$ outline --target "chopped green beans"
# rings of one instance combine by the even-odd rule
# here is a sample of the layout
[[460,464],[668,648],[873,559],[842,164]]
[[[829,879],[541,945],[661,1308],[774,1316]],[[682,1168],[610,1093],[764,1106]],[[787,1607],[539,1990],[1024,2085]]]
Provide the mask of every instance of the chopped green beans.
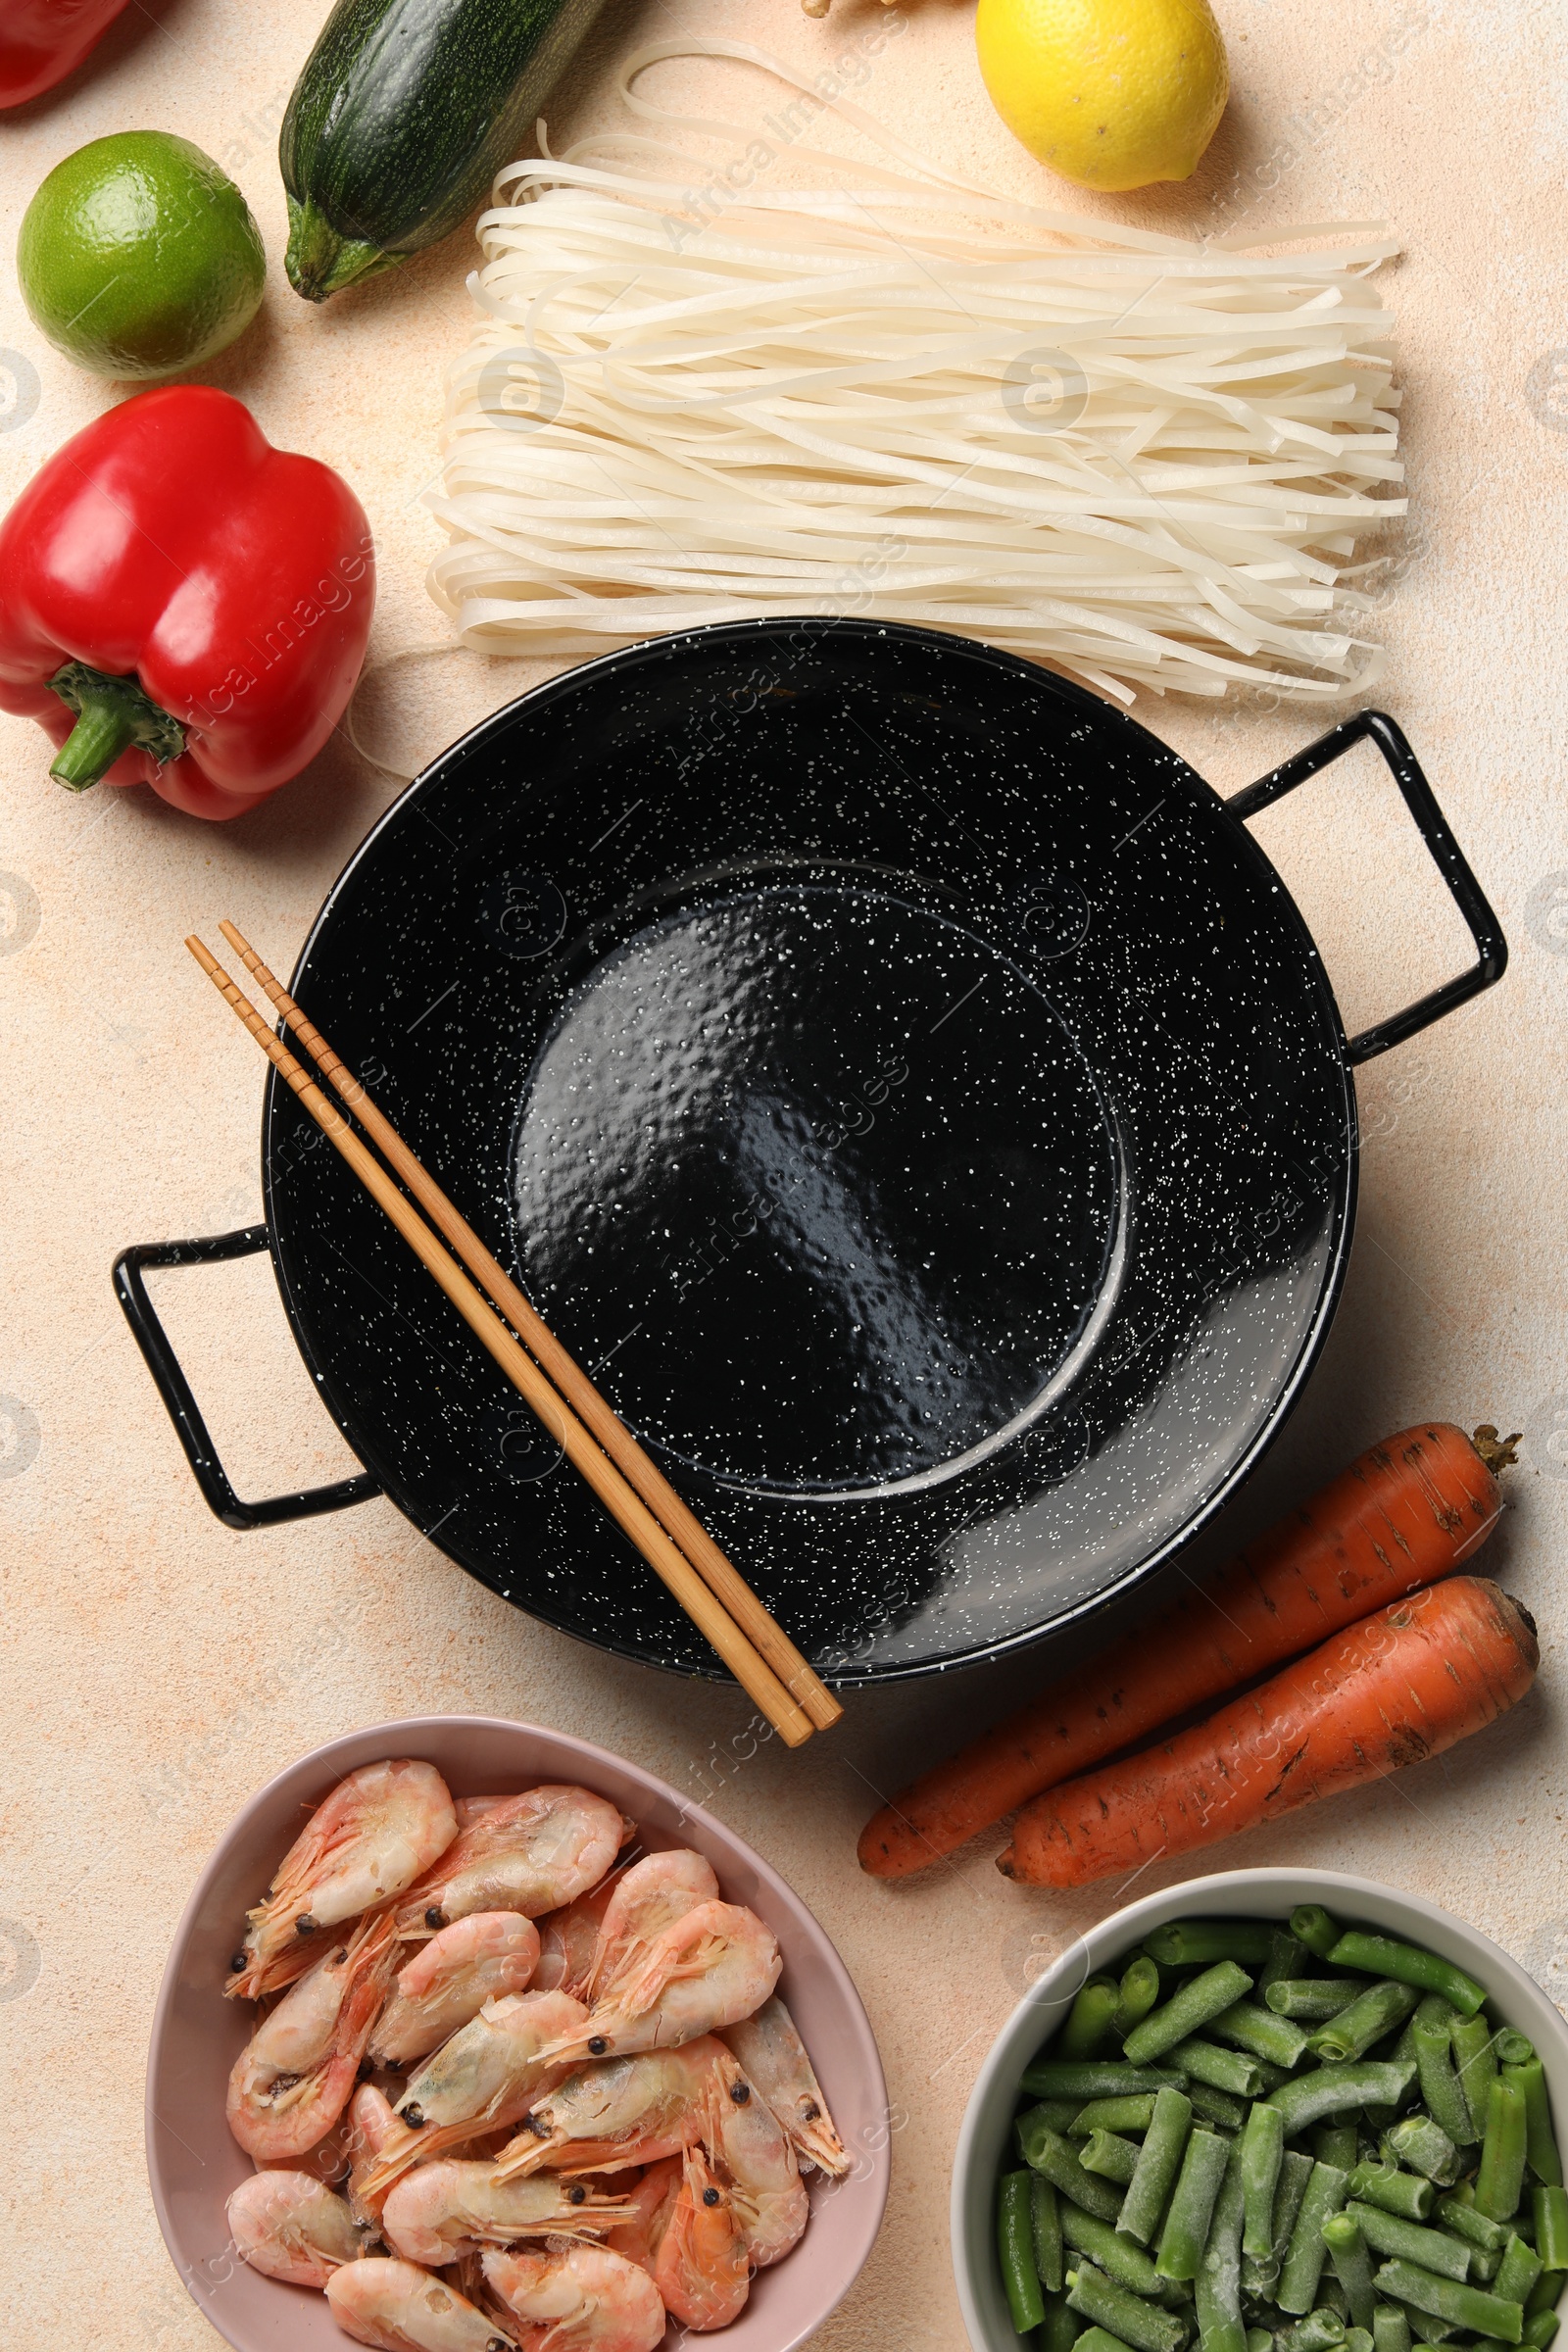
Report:
[[1452,2062],[1451,2034],[1457,2014],[1441,1995],[1429,1994],[1420,2002],[1412,2019],[1412,2034],[1423,2102],[1429,2113],[1456,2145],[1470,2145],[1475,2137],[1466,2101]]
[[1359,2134],[1354,2122],[1314,2126],[1311,2135],[1311,2152],[1316,2161],[1336,2166],[1349,2174],[1356,2169],[1359,2153]]
[[1482,2139],[1489,2111],[1490,2086],[1496,2073],[1495,2037],[1490,2021],[1483,2016],[1456,2019],[1452,2029],[1452,2045],[1460,2082],[1472,2123],[1472,2140]]
[[1306,1978],[1277,1980],[1262,1990],[1265,2005],[1281,2017],[1308,2022],[1320,2022],[1338,2016],[1368,1988],[1368,1979],[1348,1978],[1334,1980]]
[[1241,2140],[1231,2142],[1227,2169],[1214,2209],[1195,2283],[1196,2318],[1199,2324],[1200,2352],[1246,2352],[1246,2330],[1242,2314],[1241,2263],[1245,2198]]
[[1513,2235],[1510,2239],[1492,2283],[1492,2291],[1505,2299],[1526,2302],[1544,2269],[1540,2256],[1521,2236]]
[[1249,2111],[1248,2103],[1212,2086],[1189,2079],[1184,2082],[1185,2091],[1191,2102],[1195,2117],[1232,2132],[1244,2129]]
[[1338,2313],[1328,2307],[1321,2307],[1284,2332],[1278,2339],[1282,2352],[1335,2352],[1346,2340],[1346,2328]]
[[1535,2315],[1526,2322],[1522,2340],[1535,2348],[1535,2352],[1546,2352],[1556,2336],[1560,2324],[1557,2314],[1553,2310]]
[[1091,1976],[1076,1996],[1067,2019],[1054,2046],[1058,2060],[1092,2059],[1102,2052],[1111,2040],[1112,2024],[1119,2001],[1119,1985],[1107,1976]]
[[1277,1982],[1304,1977],[1310,1974],[1311,1953],[1285,1930],[1275,1929],[1270,1936],[1269,1955],[1258,1974],[1254,1987],[1255,1998],[1263,1999],[1268,1989]]
[[1512,2233],[1505,2224],[1491,2220],[1475,2209],[1472,2190],[1467,2197],[1460,2191],[1444,2197],[1439,2204],[1438,2213],[1441,2225],[1478,2249],[1501,2255]]
[[1153,2259],[1109,2226],[1068,2206],[1061,2211],[1063,2242],[1076,2252],[1084,2254],[1111,2278],[1135,2292],[1160,2300],[1168,2290],[1156,2271]]
[[1417,2115],[1396,2123],[1385,2135],[1385,2147],[1393,2161],[1421,2174],[1441,2186],[1449,2186],[1457,2180],[1459,2172],[1459,2153],[1446,2133],[1429,2117]]
[[1307,2034],[1288,2018],[1244,1999],[1210,2020],[1204,2032],[1207,2038],[1228,2044],[1254,2057],[1289,2070],[1298,2065],[1307,2049]]
[[1036,2272],[1043,2288],[1054,2296],[1059,2296],[1063,2286],[1063,2243],[1057,2193],[1053,2183],[1039,2173],[1032,2173],[1030,2182],[1030,2211],[1032,2243]]
[[1551,2187],[1563,2185],[1563,2169],[1552,2126],[1547,2088],[1542,2062],[1533,2051],[1528,2059],[1516,2061],[1507,2058],[1504,2043],[1523,2036],[1500,2035],[1498,2045],[1504,2079],[1516,2082],[1524,2095],[1526,2114],[1527,2163],[1539,2181]]
[[1325,1956],[1331,1963],[1415,1987],[1418,1991],[1440,1993],[1466,2017],[1475,2014],[1486,2000],[1486,1988],[1454,1965],[1416,1945],[1353,1930],[1346,1932]]
[[1518,2082],[1500,2075],[1493,2078],[1480,2163],[1475,2183],[1475,2209],[1495,2221],[1507,2220],[1517,2211],[1521,2196],[1527,2150],[1527,2121],[1524,2092]]
[[1555,2310],[1565,2282],[1565,2273],[1548,2269],[1542,2275],[1526,2303],[1527,2319],[1545,2311]]
[[[1036,2335],[1037,2352],[1072,2352],[1076,2343],[1086,2340],[1079,2318],[1066,2303],[1064,2295],[1048,2295],[1045,2323]],[[1098,2330],[1090,2330],[1100,2336],[1102,2349],[1114,2346],[1117,2340]],[[1127,2348],[1117,2346],[1115,2352],[1127,2352]]]
[[1090,2134],[1078,2157],[1085,2171],[1124,2186],[1130,2183],[1136,2170],[1140,2152],[1135,2142],[1103,2130],[1098,2130]]
[[1361,2058],[1368,2049],[1411,2015],[1420,1997],[1413,1987],[1397,1982],[1388,1981],[1373,1984],[1347,2008],[1318,2028],[1310,2036],[1310,2048],[1328,2063],[1341,2063]]
[[1526,2064],[1537,2056],[1535,2046],[1524,2034],[1505,2028],[1496,2036],[1496,2053],[1499,2065],[1517,2065]]
[[1537,2250],[1546,2273],[1568,2272],[1568,2192],[1560,2185],[1549,2183],[1534,2188],[1532,2202]]
[[1036,2135],[1027,2152],[1026,2161],[1049,2180],[1063,2198],[1102,2220],[1114,2222],[1120,2209],[1121,2195],[1117,2187],[1085,2172],[1067,2141],[1060,2135],[1047,2131]]
[[1192,2105],[1184,2094],[1164,2088],[1156,2095],[1153,2113],[1133,2178],[1122,2203],[1116,2225],[1120,2232],[1147,2246],[1154,2235],[1182,2164],[1192,2123]]
[[1207,2130],[1194,2130],[1189,2136],[1160,2235],[1155,2266],[1163,2278],[1186,2280],[1196,2279],[1207,2239],[1214,2208],[1228,2168],[1231,2142]]
[[1380,2303],[1375,2306],[1372,2324],[1374,2352],[1411,2352],[1411,2332],[1408,2319],[1403,2309],[1396,2304]]
[[1347,2329],[1345,2340],[1345,2352],[1375,2352],[1374,2338],[1369,2328],[1361,2328],[1352,2326]]
[[1242,2099],[1254,2099],[1265,2089],[1264,2079],[1259,2061],[1239,2051],[1228,2049],[1201,2038],[1190,2038],[1177,2043],[1169,2053],[1172,2064],[1191,2082],[1199,2082]]
[[1286,2251],[1275,2300],[1283,2311],[1297,2315],[1310,2311],[1314,2305],[1326,2253],[1322,2225],[1345,2206],[1348,2177],[1340,2169],[1318,2163],[1313,2166]]
[[[1093,2326],[1076,2336],[1076,2345],[1084,2348],[1082,2352],[1131,2352],[1131,2348],[1120,2339],[1102,2327]],[[1072,2308],[1069,2302],[1066,2306],[1070,2314]]]
[[1011,2319],[1018,2333],[1023,2334],[1044,2323],[1045,2312],[1041,2286],[1033,2256],[1030,2199],[1030,2175],[1026,2170],[1004,2175],[999,2189],[997,2230],[999,2257]]
[[1142,2065],[1162,2056],[1251,1990],[1251,1980],[1236,1963],[1223,1960],[1183,1984],[1168,2002],[1151,2012],[1128,2035],[1123,2051],[1130,2065]]
[[1400,2064],[1364,2060],[1354,2063],[1321,2067],[1287,2083],[1272,2093],[1269,2101],[1283,2113],[1288,2139],[1329,2115],[1342,2114],[1371,2101],[1398,2101],[1411,2084],[1416,2072],[1413,2062]]
[[1268,2299],[1273,2295],[1302,2198],[1314,2168],[1313,2159],[1299,2151],[1287,2149],[1282,2162],[1272,2217],[1272,2251],[1266,2258],[1244,2254],[1243,2271],[1244,2292]]
[[1061,2132],[1070,2132],[1082,2112],[1082,2103],[1074,2099],[1054,2099],[1038,2101],[1015,2120],[1015,2130],[1027,2122],[1032,2129],[1049,2129]]
[[1244,2188],[1244,2251],[1264,2260],[1274,2252],[1273,2213],[1284,2151],[1284,2122],[1278,2111],[1260,2101],[1252,2106],[1241,2142],[1241,2173]]
[[1224,1961],[1255,1966],[1268,1961],[1274,1931],[1268,1922],[1221,1919],[1195,1919],[1169,1923],[1153,1931],[1144,1941],[1144,1951],[1163,1968],[1205,1967]]
[[1179,2080],[1171,2071],[1141,2067],[1114,2060],[1074,2061],[1042,2056],[1025,2069],[1021,2080],[1023,2092],[1035,2098],[1072,2098],[1081,2103],[1094,2098],[1155,2092],[1166,2084],[1179,2087]]
[[1470,2274],[1471,2250],[1462,2240],[1443,2230],[1426,2229],[1372,2205],[1358,2201],[1348,2208],[1372,2249],[1385,2257],[1401,2259],[1457,2281],[1464,2281]]
[[1294,1936],[1317,1957],[1326,1960],[1340,1938],[1341,1931],[1338,1925],[1320,1905],[1300,1905],[1290,1915],[1290,1931]]
[[1367,2242],[1355,2219],[1348,2212],[1331,2215],[1323,2226],[1323,2235],[1332,2267],[1346,2297],[1349,2316],[1354,2327],[1370,2330],[1376,2301],[1372,2283],[1372,2268]]
[[1477,2286],[1460,2283],[1400,2260],[1385,2263],[1374,2280],[1380,2291],[1436,2316],[1468,2332],[1494,2337],[1509,2345],[1521,2342],[1523,2328],[1523,2308]]
[[1384,2160],[1375,2159],[1358,2164],[1351,2175],[1348,2195],[1413,2222],[1425,2222],[1431,2214],[1437,2193],[1431,2180],[1403,2170]]
[[1171,2311],[1141,2297],[1085,2262],[1067,2272],[1067,2298],[1071,2307],[1137,2352],[1182,2352],[1190,2330]]
[[1247,2329],[1246,2340],[1247,2352],[1272,2352],[1274,2340],[1271,2330],[1261,2328],[1250,2328]]
[[1066,2128],[1071,2137],[1083,2137],[1098,2130],[1140,2135],[1147,2130],[1154,2108],[1154,2093],[1141,2093],[1128,2096],[1095,2100],[1080,2108]]
[[1159,1972],[1153,1961],[1143,1954],[1133,1960],[1120,1981],[1118,2004],[1112,2022],[1113,2034],[1123,2038],[1157,2004],[1160,1987]]

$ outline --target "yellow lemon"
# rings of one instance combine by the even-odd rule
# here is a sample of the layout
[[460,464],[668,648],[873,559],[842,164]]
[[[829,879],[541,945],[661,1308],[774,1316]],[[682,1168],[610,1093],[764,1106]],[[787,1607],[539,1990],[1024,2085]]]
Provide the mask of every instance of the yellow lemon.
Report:
[[1229,80],[1224,43],[1207,0],[979,0],[976,30],[980,68],[990,95],[1005,124],[1038,159],[1071,181],[1102,191],[1123,191],[1190,176],[1211,139],[1227,101]]

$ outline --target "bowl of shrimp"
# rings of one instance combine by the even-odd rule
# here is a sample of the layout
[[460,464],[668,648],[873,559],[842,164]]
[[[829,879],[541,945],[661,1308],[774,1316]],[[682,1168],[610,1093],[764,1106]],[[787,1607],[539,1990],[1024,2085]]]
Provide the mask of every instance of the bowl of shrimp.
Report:
[[790,2352],[813,2334],[854,2282],[877,2236],[889,2188],[885,2084],[870,2026],[844,1965],[810,1911],[747,1844],[654,1776],[582,1740],[501,1719],[442,1717],[375,1727],[316,1749],[262,1789],[230,1827],[200,1878],[172,1942],[154,2020],[147,2077],[146,2140],[153,2200],[172,2260],[201,2310],[236,2352],[332,2352],[348,2339],[397,2352],[655,2352],[691,2331],[720,2331],[732,2352]]

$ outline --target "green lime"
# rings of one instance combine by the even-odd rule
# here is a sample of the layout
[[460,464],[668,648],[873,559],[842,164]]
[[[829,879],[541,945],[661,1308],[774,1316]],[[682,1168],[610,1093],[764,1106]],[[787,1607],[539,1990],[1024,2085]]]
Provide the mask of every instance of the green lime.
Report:
[[16,259],[21,291],[35,324],[56,347],[92,372],[115,378],[156,378],[199,364],[228,346],[252,320],[262,298],[266,263],[262,239],[242,194],[211,159],[185,139],[161,131],[128,131],[95,140],[67,157],[46,176],[24,216]]

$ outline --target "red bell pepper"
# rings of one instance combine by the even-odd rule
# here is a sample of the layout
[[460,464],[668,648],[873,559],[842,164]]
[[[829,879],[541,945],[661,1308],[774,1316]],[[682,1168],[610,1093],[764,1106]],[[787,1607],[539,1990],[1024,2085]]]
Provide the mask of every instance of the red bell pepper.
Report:
[[314,459],[273,450],[241,403],[214,387],[183,385],[150,390],[107,412],[49,459],[0,524],[0,708],[36,719],[61,749],[50,772],[72,788],[149,781],[160,798],[199,817],[239,815],[300,772],[320,749],[346,707],[362,666],[375,596],[372,540],[365,512],[340,476]]
[[18,106],[55,86],[79,64],[114,20],[122,12],[127,0],[4,0],[0,13],[0,109]]

